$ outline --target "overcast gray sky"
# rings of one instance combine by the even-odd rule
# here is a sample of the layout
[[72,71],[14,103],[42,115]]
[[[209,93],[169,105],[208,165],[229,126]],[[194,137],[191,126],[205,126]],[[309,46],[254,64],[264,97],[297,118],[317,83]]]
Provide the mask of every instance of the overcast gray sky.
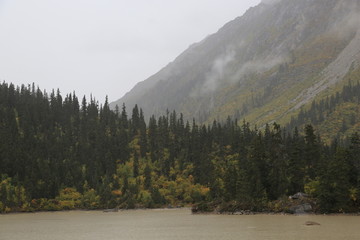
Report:
[[0,81],[11,82],[17,85],[34,83],[48,92],[58,87],[63,95],[75,91],[78,97],[93,95],[102,103],[107,94],[110,101],[118,100],[138,82],[144,80],[172,61],[191,44],[200,41],[208,35],[215,32],[226,23],[241,15],[250,7],[259,4],[260,0],[78,0],[0,0]]

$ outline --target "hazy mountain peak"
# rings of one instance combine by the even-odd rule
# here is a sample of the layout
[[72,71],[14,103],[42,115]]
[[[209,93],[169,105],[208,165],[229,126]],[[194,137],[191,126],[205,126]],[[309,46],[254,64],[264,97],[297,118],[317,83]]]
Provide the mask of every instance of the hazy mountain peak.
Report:
[[262,0],[261,3],[271,5],[272,4],[276,4],[282,1],[283,0]]

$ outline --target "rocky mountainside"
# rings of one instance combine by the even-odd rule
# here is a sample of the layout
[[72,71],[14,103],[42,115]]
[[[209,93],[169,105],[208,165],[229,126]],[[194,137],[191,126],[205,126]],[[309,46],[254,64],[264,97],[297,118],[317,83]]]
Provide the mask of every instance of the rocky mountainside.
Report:
[[358,71],[360,63],[360,2],[356,0],[267,0],[250,9],[242,16],[228,23],[217,32],[198,43],[192,45],[172,62],[151,77],[137,84],[134,88],[118,101],[111,103],[111,108],[124,103],[130,110],[136,103],[143,109],[146,116],[164,114],[166,110],[182,112],[187,119],[194,118],[202,122],[210,122],[214,119],[223,120],[229,116],[244,119],[259,126],[272,121],[286,123],[305,106],[313,101],[333,94],[345,84],[358,79],[349,77],[353,71]]

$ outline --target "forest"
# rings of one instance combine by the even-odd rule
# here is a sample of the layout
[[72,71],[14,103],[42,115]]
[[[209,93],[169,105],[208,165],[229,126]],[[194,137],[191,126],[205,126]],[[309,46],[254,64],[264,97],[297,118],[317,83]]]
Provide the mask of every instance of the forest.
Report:
[[[292,129],[297,126],[301,126],[309,122],[315,125],[323,123],[325,119],[331,116],[341,104],[353,104],[357,106],[360,104],[360,82],[358,81],[354,84],[349,81],[346,85],[344,85],[341,91],[333,95],[327,97],[318,101],[313,101],[309,109],[302,109],[296,117],[293,117],[287,127],[287,129]],[[337,119],[340,120],[340,126],[337,138],[339,138],[340,133],[344,133],[349,128],[357,124],[358,123],[357,118],[358,111],[355,107],[354,111],[350,111],[347,115],[345,111],[341,119]]]
[[[323,213],[360,212],[360,136],[357,132],[345,140],[333,140],[331,144],[324,144],[312,125],[307,123],[301,131],[294,126],[290,131],[273,122],[259,129],[247,122],[229,118],[225,121],[206,125],[184,119],[182,114],[173,111],[159,117],[153,116],[146,120],[142,110],[136,106],[129,112],[124,105],[110,111],[108,99],[101,105],[92,97],[79,100],[75,93],[62,96],[59,90],[49,94],[34,86],[16,86],[3,82],[0,86],[0,212],[84,209],[177,207],[208,203],[228,204],[239,209],[255,211],[287,211],[278,203],[288,201],[288,196],[300,192],[306,193],[316,204],[315,211]],[[319,108],[322,104],[313,107]]]

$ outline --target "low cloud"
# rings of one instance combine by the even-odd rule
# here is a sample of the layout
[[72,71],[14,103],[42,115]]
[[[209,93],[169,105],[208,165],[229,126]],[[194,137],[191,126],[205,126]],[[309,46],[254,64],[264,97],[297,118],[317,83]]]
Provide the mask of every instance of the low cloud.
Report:
[[[358,8],[357,7],[357,3],[353,1],[347,1],[345,2],[339,2],[335,8],[334,10],[334,14],[335,18],[332,25],[331,24],[330,29],[329,28],[330,33],[334,33],[341,38],[343,38],[353,34],[357,31],[358,31],[360,24],[360,13]],[[340,15],[341,17],[339,18],[336,13],[341,13],[345,11],[350,13],[344,16]]]
[[263,72],[268,70],[284,62],[288,59],[284,56],[269,56],[263,59],[258,59],[249,61],[242,65],[242,67],[230,78],[231,82],[236,83],[234,82],[239,82],[244,76],[249,74]]
[[[205,80],[200,89],[195,89],[190,95],[191,97],[195,97],[213,93],[220,88],[225,84],[232,83],[236,83],[240,81],[245,76],[250,74],[263,72],[268,70],[282,63],[287,61],[287,57],[283,56],[276,56],[272,55],[265,58],[248,61],[245,63],[240,65],[238,70],[234,72],[233,69],[233,62],[236,58],[236,52],[233,50],[227,50],[225,53],[214,60],[212,65],[211,70],[206,76]],[[230,66],[232,66],[230,70]]]
[[227,68],[228,64],[234,60],[235,56],[235,51],[231,50],[227,50],[226,53],[217,58],[213,63],[211,70],[206,76],[206,79],[202,87],[201,92],[202,93],[209,93],[214,92],[225,78],[227,73]]

